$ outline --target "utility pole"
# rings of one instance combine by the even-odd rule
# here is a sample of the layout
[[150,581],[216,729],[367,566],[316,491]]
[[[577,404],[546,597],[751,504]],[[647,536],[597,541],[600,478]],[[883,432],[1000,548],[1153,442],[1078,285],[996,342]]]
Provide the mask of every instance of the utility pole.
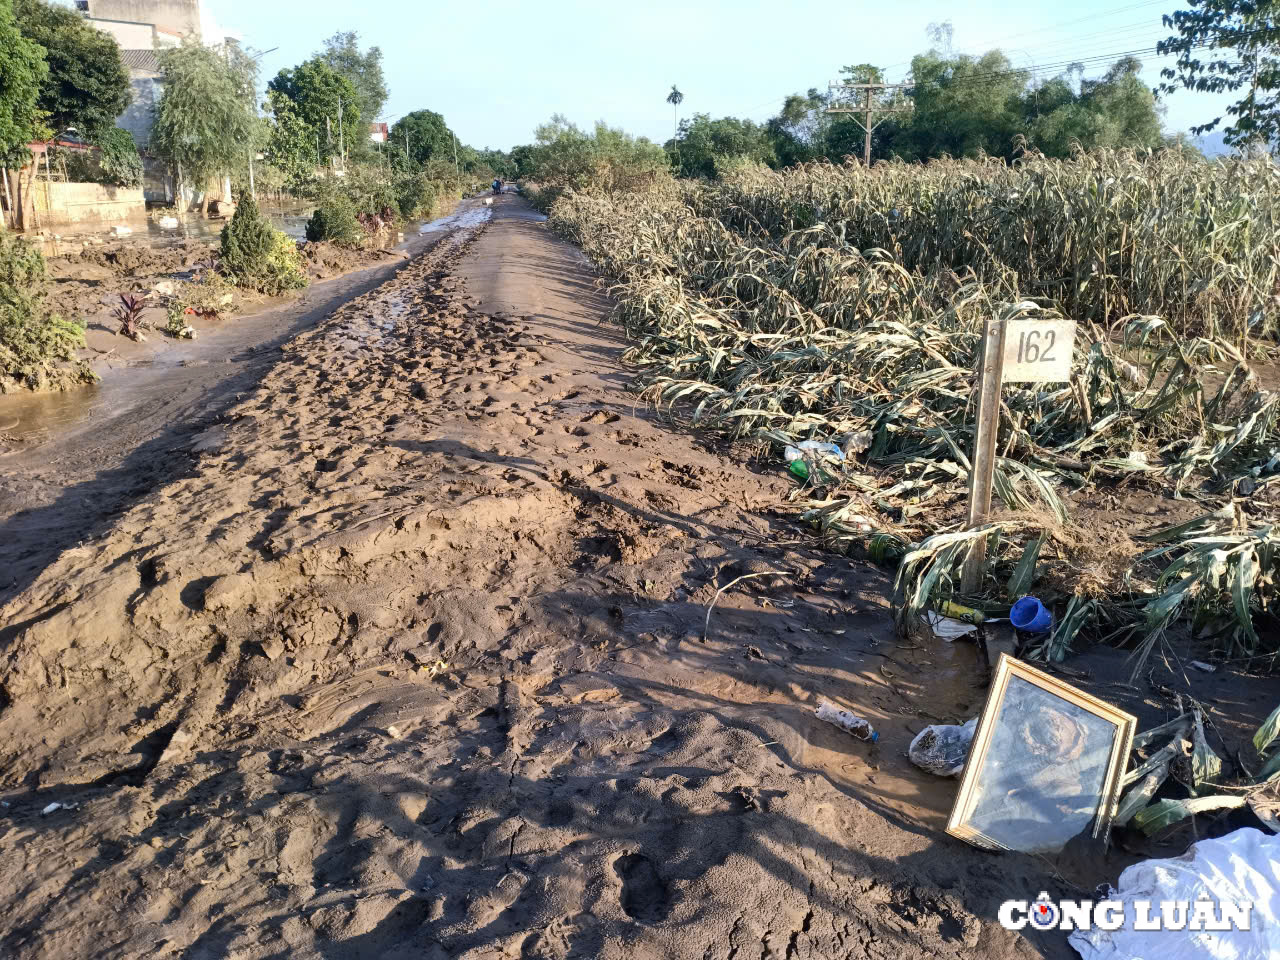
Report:
[[[839,91],[847,95],[847,99],[837,102],[826,109],[826,113],[836,113],[863,114],[863,120],[854,119],[865,131],[864,155],[864,164],[869,168],[871,164],[871,152],[872,132],[879,121],[874,118],[878,115],[905,112],[913,108],[909,101],[891,104],[878,104],[875,100],[876,95],[887,91],[905,89],[910,84],[895,84],[873,83],[858,84],[833,82],[828,86],[831,91]],[[850,101],[854,98],[861,98],[863,102],[859,105]]]
[[339,135],[340,140],[339,153],[342,158],[342,169],[345,174],[345,163],[346,159],[344,134],[343,125],[343,109],[341,97],[338,95],[338,113]]
[[455,163],[455,176],[460,176],[458,163],[456,134],[451,132],[453,139],[453,151]]

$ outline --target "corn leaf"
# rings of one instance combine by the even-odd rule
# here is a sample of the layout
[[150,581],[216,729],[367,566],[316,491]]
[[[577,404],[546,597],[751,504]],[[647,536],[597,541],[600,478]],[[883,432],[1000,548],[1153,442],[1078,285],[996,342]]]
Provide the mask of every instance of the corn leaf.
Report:
[[1213,795],[1204,797],[1184,799],[1168,799],[1160,800],[1143,809],[1133,816],[1132,822],[1148,836],[1152,836],[1159,831],[1196,814],[1219,809],[1234,809],[1242,807],[1247,803],[1243,796]]

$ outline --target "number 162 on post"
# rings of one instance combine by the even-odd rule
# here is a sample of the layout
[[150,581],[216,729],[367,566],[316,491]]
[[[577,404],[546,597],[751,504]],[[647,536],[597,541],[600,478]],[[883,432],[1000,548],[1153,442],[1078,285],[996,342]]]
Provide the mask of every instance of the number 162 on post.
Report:
[[1008,320],[1005,329],[1002,382],[1039,382],[1068,381],[1070,377],[1076,322],[1065,320]]

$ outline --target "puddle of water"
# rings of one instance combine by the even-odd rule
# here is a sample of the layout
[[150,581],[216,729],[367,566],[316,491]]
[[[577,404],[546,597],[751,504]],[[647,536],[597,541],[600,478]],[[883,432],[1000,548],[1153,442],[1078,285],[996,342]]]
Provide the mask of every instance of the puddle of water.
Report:
[[484,206],[475,206],[455,213],[420,226],[418,233],[423,234],[457,228],[470,228],[478,226],[490,220],[492,216],[492,208]]
[[7,439],[24,441],[35,440],[60,432],[63,428],[82,421],[103,403],[100,386],[88,385],[83,387],[55,393],[17,393],[0,396],[0,440]]
[[[77,253],[87,243],[120,241],[149,248],[160,248],[192,239],[217,240],[229,218],[205,218],[196,213],[177,217],[177,225],[169,227],[161,226],[161,217],[104,225],[98,229],[90,230],[66,228],[56,236],[42,241],[42,252],[47,256]],[[304,240],[306,227],[315,206],[263,208],[263,214],[275,229],[280,230],[294,240]],[[116,225],[130,228],[132,233],[118,238],[112,231]]]

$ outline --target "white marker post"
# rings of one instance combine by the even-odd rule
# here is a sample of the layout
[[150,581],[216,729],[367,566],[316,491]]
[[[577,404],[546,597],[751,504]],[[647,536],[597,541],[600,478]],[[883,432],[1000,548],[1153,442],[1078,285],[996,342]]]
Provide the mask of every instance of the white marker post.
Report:
[[[1069,380],[1076,327],[1074,320],[988,320],[985,325],[979,373],[977,423],[971,463],[967,522],[967,530],[981,525],[990,513],[1001,400],[1001,385],[1005,382],[1048,382]],[[979,587],[985,563],[986,542],[984,538],[975,543],[962,569],[961,590],[971,595]]]

